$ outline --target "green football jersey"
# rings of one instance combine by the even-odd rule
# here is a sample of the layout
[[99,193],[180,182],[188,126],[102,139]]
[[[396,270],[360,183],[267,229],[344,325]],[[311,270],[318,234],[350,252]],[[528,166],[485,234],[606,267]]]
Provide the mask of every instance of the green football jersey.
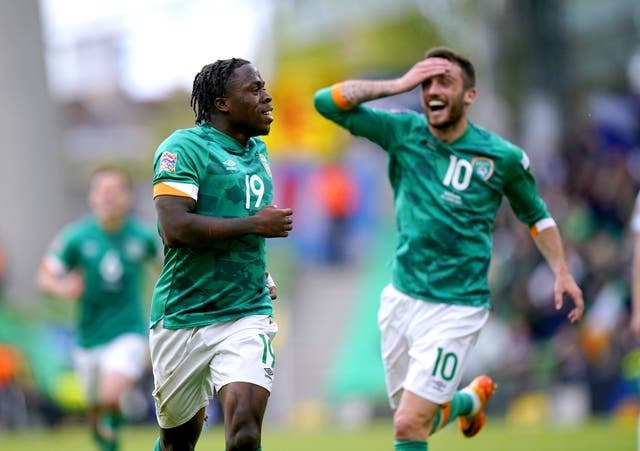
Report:
[[[170,329],[192,327],[233,320],[247,315],[272,314],[272,304],[266,284],[266,239],[256,234],[222,240],[205,250],[164,247],[164,267],[154,290],[151,311],[151,327],[163,318],[163,326]],[[193,198],[196,202],[195,210],[197,214],[223,218],[246,217],[254,214],[261,208],[272,204],[273,188],[266,146],[260,138],[252,137],[244,147],[234,139],[205,123],[194,128],[176,131],[159,146],[154,159],[154,195],[173,195]]]
[[538,195],[526,152],[496,135],[470,123],[463,135],[453,142],[445,144],[431,134],[425,115],[414,111],[387,111],[360,105],[350,110],[341,110],[332,97],[331,88],[326,88],[316,93],[315,106],[322,115],[347,129],[354,135],[367,138],[388,152],[388,175],[394,195],[398,241],[392,268],[392,284],[406,294],[425,301],[476,306],[490,306],[488,274],[495,217],[504,195],[508,199],[516,216],[531,228],[548,225],[551,220],[545,204]]
[[147,330],[142,299],[142,292],[146,263],[157,258],[158,252],[157,240],[152,230],[133,218],[128,218],[120,230],[113,233],[105,232],[97,222],[95,218],[91,216],[69,224],[60,231],[54,240],[46,257],[48,261],[60,273],[72,270],[78,270],[82,273],[85,285],[85,290],[78,305],[77,326],[77,336],[79,347],[90,348],[103,344],[124,333],[135,333],[146,335]]

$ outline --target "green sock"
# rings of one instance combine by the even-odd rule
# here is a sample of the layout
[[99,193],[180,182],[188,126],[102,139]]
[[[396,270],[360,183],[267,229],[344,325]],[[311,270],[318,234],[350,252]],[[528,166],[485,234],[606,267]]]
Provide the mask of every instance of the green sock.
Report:
[[445,426],[458,418],[458,416],[465,416],[471,414],[473,407],[473,398],[466,392],[461,390],[455,393],[453,399],[438,411],[431,434],[436,432]]
[[426,441],[416,440],[394,440],[394,447],[395,451],[428,451],[428,445]]
[[109,440],[101,439],[101,450],[106,451],[117,451],[119,448],[119,431],[124,421],[124,417],[118,413],[109,412],[104,414],[101,419],[101,421],[105,429],[109,431],[111,437]]
[[94,440],[98,446],[99,451],[118,451],[118,445],[117,441],[112,441],[108,440],[103,437],[98,433],[95,430],[92,435]]
[[109,414],[105,414],[105,421],[108,426],[112,428],[112,430],[116,431],[120,429],[120,427],[124,424],[125,420],[124,416],[122,414],[118,413],[107,413]]
[[160,438],[159,436],[156,441],[154,446],[153,451],[161,451]]
[[450,403],[451,413],[450,418],[456,418],[459,416],[465,416],[471,414],[473,407],[473,399],[471,395],[464,390],[460,390],[455,393],[453,398]]

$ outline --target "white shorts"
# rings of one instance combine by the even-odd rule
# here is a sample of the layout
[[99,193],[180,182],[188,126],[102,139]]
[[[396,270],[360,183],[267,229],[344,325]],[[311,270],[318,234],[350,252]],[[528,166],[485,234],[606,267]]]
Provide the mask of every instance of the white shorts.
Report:
[[140,378],[148,367],[149,363],[148,345],[146,337],[133,333],[129,333],[117,337],[103,345],[92,348],[78,348],[74,350],[73,358],[78,378],[84,390],[88,405],[94,405],[98,400],[100,378],[107,374],[117,373],[129,377],[132,381]]
[[153,394],[156,405],[156,413],[159,426],[164,429],[176,427],[190,420],[199,410],[207,405],[215,392],[225,385],[232,382],[246,382],[261,386],[270,392],[273,384],[275,356],[271,342],[277,332],[277,326],[271,317],[264,315],[252,315],[233,321],[186,329],[164,329],[161,321],[154,326],[150,333],[150,346],[155,388]]
[[382,355],[389,401],[393,410],[398,407],[403,390],[407,390],[427,400],[440,404],[447,402],[452,398],[460,383],[465,362],[489,316],[489,310],[482,307],[473,307],[427,302],[405,295],[389,284],[382,292],[378,320],[381,336]]

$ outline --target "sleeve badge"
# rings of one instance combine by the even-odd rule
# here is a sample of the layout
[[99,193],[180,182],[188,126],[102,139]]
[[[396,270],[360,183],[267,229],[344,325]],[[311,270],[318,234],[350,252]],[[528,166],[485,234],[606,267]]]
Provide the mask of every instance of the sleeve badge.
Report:
[[169,173],[175,173],[178,155],[168,152],[163,152],[160,158],[159,167],[158,172],[160,173],[164,172]]

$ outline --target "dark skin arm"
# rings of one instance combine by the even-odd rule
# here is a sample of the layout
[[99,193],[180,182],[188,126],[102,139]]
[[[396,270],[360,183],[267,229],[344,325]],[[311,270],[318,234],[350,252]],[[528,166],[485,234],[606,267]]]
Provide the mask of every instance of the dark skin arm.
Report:
[[246,217],[224,218],[206,216],[195,213],[195,201],[189,197],[169,196],[157,196],[154,201],[163,240],[167,246],[176,248],[185,247],[205,249],[210,245],[218,241],[250,234],[256,234],[266,238],[287,237],[292,228],[292,210],[288,208],[280,209],[274,206],[265,206],[254,215]]

